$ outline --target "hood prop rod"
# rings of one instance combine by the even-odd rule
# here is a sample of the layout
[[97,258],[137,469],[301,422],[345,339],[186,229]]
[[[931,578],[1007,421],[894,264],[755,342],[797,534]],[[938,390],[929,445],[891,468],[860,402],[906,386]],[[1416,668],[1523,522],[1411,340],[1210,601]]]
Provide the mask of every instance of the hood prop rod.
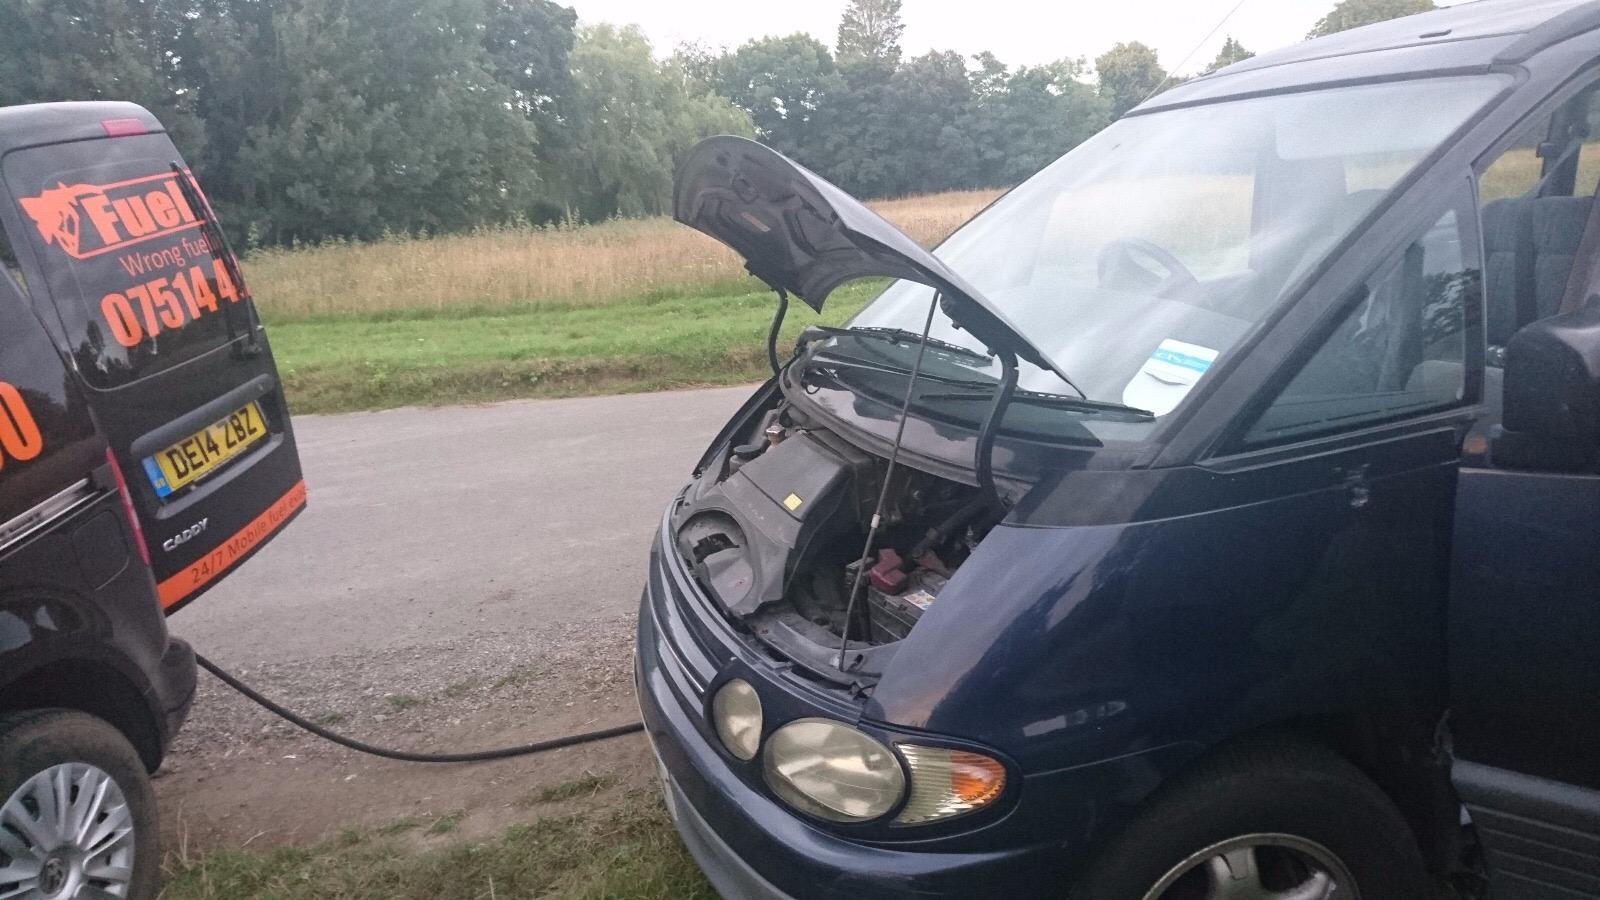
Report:
[[936,291],[930,302],[915,361],[911,369],[894,440],[876,506],[870,521],[869,528],[847,601],[837,664],[839,671],[845,672],[849,637],[857,599],[862,590],[865,575],[892,485],[911,404],[920,375],[935,313],[938,308],[940,296]]

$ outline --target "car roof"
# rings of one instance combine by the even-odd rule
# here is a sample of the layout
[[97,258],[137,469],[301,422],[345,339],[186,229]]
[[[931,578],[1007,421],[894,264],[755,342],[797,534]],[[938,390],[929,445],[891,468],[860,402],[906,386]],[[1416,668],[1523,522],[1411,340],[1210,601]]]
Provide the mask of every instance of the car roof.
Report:
[[1161,94],[1135,109],[1139,113],[1237,94],[1286,89],[1351,78],[1382,77],[1523,62],[1537,52],[1560,41],[1600,27],[1600,0],[1479,0],[1346,31],[1271,51],[1194,79]]

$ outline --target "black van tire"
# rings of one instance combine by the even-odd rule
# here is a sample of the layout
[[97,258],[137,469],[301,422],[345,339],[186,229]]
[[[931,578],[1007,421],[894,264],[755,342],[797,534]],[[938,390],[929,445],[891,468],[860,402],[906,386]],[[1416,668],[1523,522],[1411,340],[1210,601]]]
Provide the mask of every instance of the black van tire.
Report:
[[45,709],[0,716],[0,805],[6,802],[30,778],[53,767],[67,763],[87,763],[108,774],[124,795],[133,823],[134,863],[127,896],[128,900],[153,900],[159,886],[160,852],[155,799],[150,779],[134,747],[117,729],[102,720],[80,712],[61,709]]
[[1254,743],[1222,751],[1183,774],[1149,801],[1093,862],[1069,895],[1076,900],[1142,900],[1174,868],[1200,851],[1246,835],[1287,835],[1326,850],[1347,870],[1363,900],[1416,900],[1434,895],[1414,834],[1389,798],[1357,768],[1329,750],[1314,744],[1291,741]]

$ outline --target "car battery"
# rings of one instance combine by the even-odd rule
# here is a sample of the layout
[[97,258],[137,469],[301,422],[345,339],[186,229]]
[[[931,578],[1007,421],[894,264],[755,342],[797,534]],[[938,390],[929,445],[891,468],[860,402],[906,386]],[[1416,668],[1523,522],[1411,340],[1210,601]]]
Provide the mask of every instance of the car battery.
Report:
[[919,569],[908,576],[901,592],[890,594],[870,585],[867,589],[871,640],[877,645],[905,639],[924,611],[930,607],[947,582],[946,578],[926,569]]

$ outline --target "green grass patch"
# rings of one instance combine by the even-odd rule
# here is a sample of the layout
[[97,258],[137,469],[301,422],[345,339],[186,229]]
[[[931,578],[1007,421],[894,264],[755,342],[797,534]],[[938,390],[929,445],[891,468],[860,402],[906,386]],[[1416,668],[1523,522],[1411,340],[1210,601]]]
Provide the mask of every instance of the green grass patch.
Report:
[[431,835],[442,835],[452,832],[460,822],[463,817],[463,813],[457,812],[438,817],[428,826],[427,833]]
[[376,828],[375,833],[381,836],[391,836],[408,832],[416,829],[422,826],[422,821],[414,817],[402,817]]
[[712,900],[715,896],[684,849],[653,791],[626,795],[620,805],[573,816],[551,818],[511,827],[492,839],[418,848],[408,829],[365,831],[352,840],[335,839],[310,847],[287,847],[270,850],[229,849],[213,851],[184,860],[169,857],[163,900],[233,900],[237,898],[271,898],[275,900],[435,900],[439,898],[576,898],[580,900],[645,900],[676,898]]
[[391,709],[397,712],[407,710],[422,705],[423,701],[417,697],[407,694],[392,694],[387,696],[386,699]]
[[555,803],[569,800],[592,797],[616,783],[614,776],[586,772],[577,778],[557,784],[545,787],[528,795],[521,805],[526,806]]
[[[323,317],[268,321],[269,334],[293,412],[306,413],[626,392],[741,383],[762,379],[769,372],[763,345],[776,300],[765,291],[718,296],[651,295],[602,307],[543,307],[511,312],[475,310],[467,314],[430,312]],[[788,348],[806,324],[842,324],[883,287],[881,280],[848,285],[834,293],[821,317],[798,302],[793,302],[780,347]]]
[[443,695],[449,699],[459,699],[467,695],[480,684],[480,680],[476,677],[469,678],[450,683],[443,690]]
[[491,686],[491,691],[505,687],[520,687],[539,681],[547,674],[547,670],[535,666],[519,665],[494,681]]

